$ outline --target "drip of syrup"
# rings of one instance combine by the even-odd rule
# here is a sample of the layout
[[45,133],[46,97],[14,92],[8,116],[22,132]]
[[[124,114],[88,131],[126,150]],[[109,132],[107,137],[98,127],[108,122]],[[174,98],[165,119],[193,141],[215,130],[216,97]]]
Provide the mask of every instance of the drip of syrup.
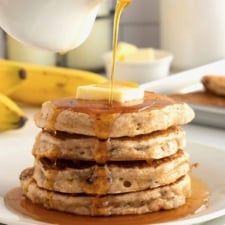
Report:
[[99,140],[99,138],[96,142],[96,146],[95,144],[93,155],[96,162],[100,164],[103,164],[107,162],[109,157],[109,146],[108,148],[110,140],[109,138],[106,140]]
[[[110,137],[111,129],[115,119],[116,119],[117,115],[118,114],[108,114],[104,113],[106,114],[98,114],[93,117],[94,119],[94,125],[93,125],[95,133],[95,136],[101,139],[103,139],[105,140],[109,138]],[[101,144],[98,146],[101,147]]]
[[114,19],[113,35],[113,39],[112,50],[113,48],[112,55],[112,65],[111,72],[110,89],[109,104],[111,105],[113,101],[113,92],[115,76],[115,68],[117,51],[118,39],[119,30],[120,20],[122,14],[124,10],[131,2],[131,0],[118,0],[116,6],[115,16]]
[[[70,214],[59,212],[52,210],[48,210],[38,205],[32,203],[27,199],[23,196],[21,188],[16,188],[11,191],[5,195],[5,203],[8,208],[15,213],[23,216],[32,218],[39,221],[61,225],[71,225],[75,224],[90,225],[88,224],[97,225],[116,225],[148,225],[154,223],[158,223],[175,220],[181,218],[197,213],[202,210],[206,208],[208,204],[208,198],[209,194],[207,185],[199,179],[195,177],[192,177],[192,188],[193,192],[191,197],[187,199],[187,203],[179,208],[172,210],[153,213],[142,215],[115,216],[110,218],[104,217],[90,217],[78,216]],[[99,209],[99,205],[101,206],[108,203],[102,203],[98,198],[92,203],[93,209],[93,214],[97,210],[107,210],[102,207]]]
[[[111,173],[107,167],[108,166],[95,166],[92,176],[85,181],[83,182],[82,187],[83,191],[88,194],[92,194],[94,193],[98,195],[103,195],[107,194],[111,185],[112,180]],[[97,207],[93,207],[91,208],[95,208]]]
[[55,125],[57,121],[58,115],[60,114],[61,110],[59,109],[55,109],[51,115],[51,116],[48,120],[48,122],[46,126],[46,130],[56,131],[55,130]]

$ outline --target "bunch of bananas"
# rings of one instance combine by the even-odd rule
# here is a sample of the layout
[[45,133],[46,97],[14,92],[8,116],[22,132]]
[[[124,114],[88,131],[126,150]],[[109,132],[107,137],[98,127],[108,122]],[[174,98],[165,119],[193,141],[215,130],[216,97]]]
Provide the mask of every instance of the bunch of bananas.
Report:
[[0,73],[0,81],[1,79],[0,86],[0,132],[13,129],[17,129],[21,127],[25,124],[26,120],[26,117],[25,117],[23,112],[11,99],[6,96],[12,94],[14,90],[15,91],[17,87],[22,84],[24,80],[24,76],[21,70],[17,74],[16,73],[11,76],[6,75],[11,73],[11,68],[2,68],[1,72]]
[[15,62],[4,60],[0,60],[0,109],[0,132],[6,130],[20,128],[25,124],[26,119],[22,111],[11,99],[28,104],[35,105],[41,105],[44,101],[75,95],[78,86],[83,85],[102,83],[107,79],[97,74],[85,71],[51,67],[47,67]]
[[0,132],[13,129],[17,129],[23,127],[26,121],[26,117],[24,115],[23,111],[10,99],[5,95],[4,94],[0,94]]

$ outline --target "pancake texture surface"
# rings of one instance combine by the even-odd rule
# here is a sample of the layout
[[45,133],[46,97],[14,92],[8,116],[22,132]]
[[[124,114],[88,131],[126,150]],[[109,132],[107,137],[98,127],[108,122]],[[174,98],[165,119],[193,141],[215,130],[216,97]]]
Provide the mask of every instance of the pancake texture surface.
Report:
[[114,195],[108,195],[99,197],[88,195],[72,195],[49,191],[38,187],[32,177],[33,169],[28,169],[23,171],[20,177],[24,195],[34,203],[42,205],[48,209],[53,209],[61,211],[80,215],[103,216],[117,215],[138,214],[153,212],[161,210],[167,210],[176,208],[185,204],[186,200],[191,194],[191,184],[190,177],[187,175],[181,178],[174,183],[157,188],[136,192]]

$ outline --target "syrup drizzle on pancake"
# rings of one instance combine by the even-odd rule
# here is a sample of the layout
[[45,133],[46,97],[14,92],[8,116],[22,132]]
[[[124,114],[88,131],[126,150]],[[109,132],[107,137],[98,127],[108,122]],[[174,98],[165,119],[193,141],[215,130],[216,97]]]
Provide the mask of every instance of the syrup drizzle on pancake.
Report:
[[[108,193],[112,180],[111,173],[107,167],[105,166],[95,166],[94,169],[94,173],[93,171],[92,176],[82,183],[82,188],[86,194],[92,194],[93,192],[93,191],[98,195],[103,195]],[[93,209],[97,207],[95,207],[96,200],[94,203]]]
[[146,92],[144,100],[136,102],[127,103],[121,104],[122,103],[113,102],[110,106],[107,101],[96,101],[78,100],[74,98],[67,98],[56,100],[52,102],[55,108],[53,114],[49,119],[49,125],[46,129],[53,127],[56,122],[59,115],[62,111],[67,110],[87,114],[92,117],[93,123],[93,128],[95,131],[95,136],[101,139],[107,139],[110,135],[112,127],[115,121],[120,114],[129,113],[133,113],[163,108],[163,107],[177,103],[175,101],[169,98],[164,96],[160,96],[150,92]]

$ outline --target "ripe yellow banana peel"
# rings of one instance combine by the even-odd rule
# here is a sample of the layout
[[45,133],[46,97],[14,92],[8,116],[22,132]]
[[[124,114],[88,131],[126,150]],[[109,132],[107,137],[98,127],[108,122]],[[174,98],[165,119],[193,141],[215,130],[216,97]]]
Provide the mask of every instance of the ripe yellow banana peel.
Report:
[[16,103],[6,96],[11,94],[25,81],[26,77],[26,75],[23,70],[19,69],[15,72],[15,69],[12,68],[7,66],[0,66],[0,132],[6,131],[8,130],[21,128],[25,123],[26,122],[26,118],[22,110],[18,107]]
[[53,67],[48,67],[23,63],[19,63],[5,60],[0,60],[0,73],[5,71],[8,73],[4,76],[15,76],[21,74],[24,79],[20,84],[13,92],[10,96],[14,99],[28,104],[36,105],[40,105],[45,101],[75,95],[77,87],[81,85],[96,84],[105,82],[107,79],[100,75],[93,73],[85,71],[69,69]]
[[19,69],[15,71],[15,69],[7,66],[0,66],[0,92],[6,95],[10,95],[12,93],[23,83],[26,78],[26,75],[22,69]]
[[17,129],[23,127],[26,121],[26,117],[24,115],[23,111],[10,99],[5,95],[0,93],[0,132],[1,132],[13,129]]

